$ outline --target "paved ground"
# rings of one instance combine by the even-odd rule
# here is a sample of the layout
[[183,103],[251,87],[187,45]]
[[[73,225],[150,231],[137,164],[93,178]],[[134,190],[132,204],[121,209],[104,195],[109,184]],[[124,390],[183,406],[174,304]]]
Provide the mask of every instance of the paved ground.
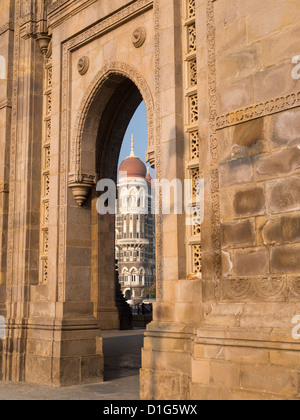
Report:
[[0,383],[0,400],[128,400],[139,400],[139,370],[141,366],[141,350],[143,343],[143,338],[144,330],[134,330],[125,332],[113,331],[103,332],[104,344],[105,366],[105,382],[98,384],[80,386],[58,389],[41,386],[5,383]]

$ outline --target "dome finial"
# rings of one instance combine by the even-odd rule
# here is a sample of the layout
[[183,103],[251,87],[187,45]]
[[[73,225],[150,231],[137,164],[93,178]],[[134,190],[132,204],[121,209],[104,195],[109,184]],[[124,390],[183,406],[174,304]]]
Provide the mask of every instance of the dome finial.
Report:
[[135,156],[134,147],[134,137],[132,133],[131,140],[131,152],[130,157],[137,157]]

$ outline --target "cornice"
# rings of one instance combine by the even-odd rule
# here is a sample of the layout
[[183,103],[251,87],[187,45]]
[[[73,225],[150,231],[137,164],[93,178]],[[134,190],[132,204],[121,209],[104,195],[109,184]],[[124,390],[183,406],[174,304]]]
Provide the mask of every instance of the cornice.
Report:
[[63,22],[68,20],[78,13],[97,1],[99,0],[57,0],[56,2],[49,6],[47,10],[48,20],[49,27],[54,28],[58,26]]

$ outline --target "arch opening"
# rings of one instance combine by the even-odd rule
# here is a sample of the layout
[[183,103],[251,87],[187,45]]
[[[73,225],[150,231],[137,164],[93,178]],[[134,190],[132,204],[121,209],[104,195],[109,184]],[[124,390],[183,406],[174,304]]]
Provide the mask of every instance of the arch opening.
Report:
[[[93,94],[85,113],[85,117],[81,124],[81,135],[79,141],[80,147],[76,162],[80,162],[77,169],[79,174],[96,177],[96,181],[107,179],[115,182],[117,192],[119,158],[122,145],[129,124],[139,106],[143,103],[144,99],[140,87],[127,75],[118,73],[107,73],[104,81],[101,75],[101,81]],[[142,287],[146,286],[146,270],[141,272],[138,265],[133,272],[129,263],[128,270],[120,272],[117,262],[117,258],[121,253],[116,243],[116,235],[123,234],[123,225],[116,228],[116,216],[112,214],[99,215],[97,211],[97,204],[100,194],[93,187],[90,201],[86,202],[86,206],[91,206],[91,298],[94,308],[94,316],[98,319],[101,331],[107,331],[132,328],[133,310],[126,302],[138,297],[142,301],[143,296]],[[126,224],[125,231],[137,242],[136,246],[128,245],[126,251],[122,250],[122,254],[132,262],[145,254],[138,243],[144,229],[140,228],[133,231]],[[139,198],[135,195],[133,201],[133,205],[143,204],[144,197]],[[148,126],[148,137],[146,133],[145,152],[149,143],[149,119],[147,118]],[[122,200],[127,203],[130,196],[126,193],[121,196]],[[145,107],[147,111],[147,117],[152,106],[145,101]],[[141,359],[134,362],[138,369],[141,367]],[[125,281],[125,289],[121,288],[120,277]],[[132,288],[133,281],[137,288]],[[141,327],[146,325],[143,320]],[[124,357],[120,353],[120,360]],[[151,110],[150,115],[154,115]]]

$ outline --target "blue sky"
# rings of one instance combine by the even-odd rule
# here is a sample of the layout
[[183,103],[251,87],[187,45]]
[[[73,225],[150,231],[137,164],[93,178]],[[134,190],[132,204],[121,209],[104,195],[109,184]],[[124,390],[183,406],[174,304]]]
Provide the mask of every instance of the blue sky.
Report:
[[[147,122],[146,111],[144,101],[138,108],[131,121],[125,134],[120,154],[119,163],[118,165],[127,157],[130,155],[131,147],[131,135],[134,134],[135,144],[135,154],[145,163],[145,154],[147,147]],[[151,169],[151,176],[154,177],[154,170]]]

